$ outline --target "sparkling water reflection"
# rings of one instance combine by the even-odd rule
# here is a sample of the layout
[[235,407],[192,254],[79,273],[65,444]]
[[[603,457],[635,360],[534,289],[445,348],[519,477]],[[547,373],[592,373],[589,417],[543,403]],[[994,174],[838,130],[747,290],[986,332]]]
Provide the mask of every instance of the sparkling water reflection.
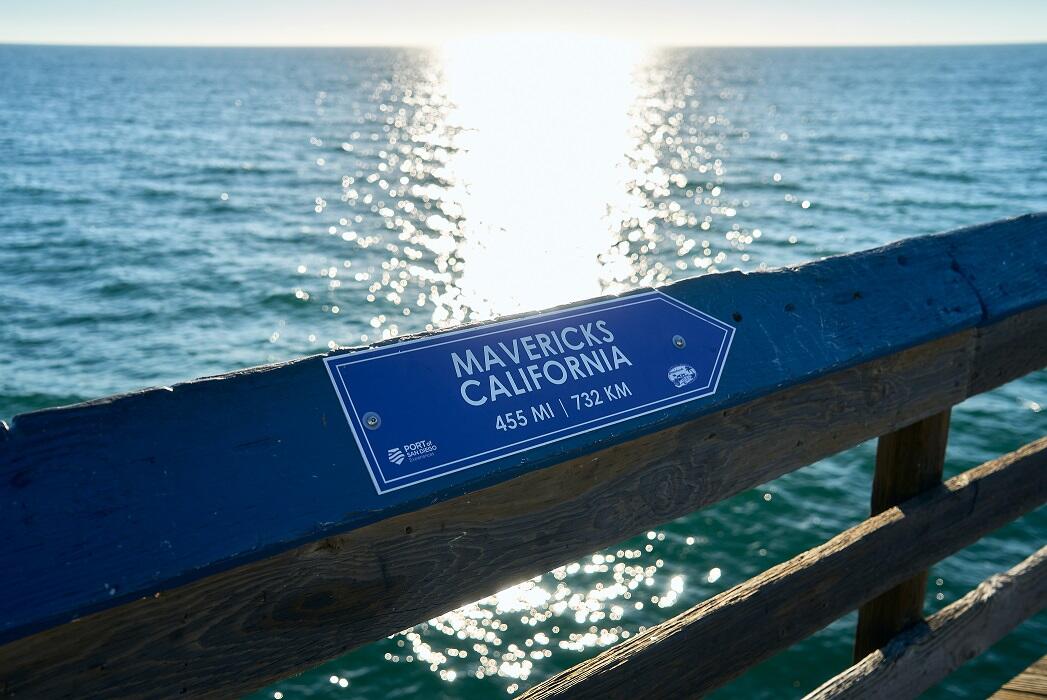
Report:
[[[708,106],[694,74],[681,72],[685,56],[583,37],[504,37],[460,42],[435,52],[403,54],[392,76],[371,83],[371,111],[352,110],[359,123],[338,146],[339,137],[310,136],[310,145],[332,154],[315,158],[316,167],[341,171],[342,193],[336,202],[324,193],[315,197],[314,212],[329,221],[326,232],[347,244],[341,265],[322,265],[317,273],[304,261],[295,268],[305,279],[294,295],[302,302],[330,299],[320,310],[338,315],[345,280],[367,288],[363,298],[374,307],[369,329],[356,338],[322,338],[327,345],[390,338],[422,324],[404,317],[421,314],[426,328],[443,327],[663,282],[678,274],[754,267],[748,250],[764,233],[737,220],[752,201],[726,191],[728,143],[750,141],[750,131],[734,127],[722,104],[739,96],[723,89]],[[783,185],[785,203],[801,202],[769,164],[759,176],[760,189]],[[316,97],[318,115],[325,115],[331,95],[320,91]],[[775,131],[769,139],[784,142],[789,135]],[[278,328],[271,337],[274,343],[283,336]]]
[[[816,50],[656,50],[575,37],[508,37],[433,50],[157,50],[0,47],[0,238],[0,279],[7,303],[0,341],[0,416],[188,378],[708,272],[778,266],[882,244],[892,239],[1047,208],[1046,47]],[[513,693],[833,535],[863,517],[873,452],[864,446],[472,604],[261,692],[257,697],[486,697]],[[951,474],[1047,433],[1047,379],[1040,373],[966,404],[955,412],[947,471]],[[931,608],[945,605],[990,573],[1016,564],[1047,528],[1044,514],[1034,514],[934,569]],[[849,660],[847,619],[741,678],[726,694],[757,696],[771,683],[809,689]],[[1041,652],[1046,623],[1035,620],[938,690],[939,696],[980,697]]]

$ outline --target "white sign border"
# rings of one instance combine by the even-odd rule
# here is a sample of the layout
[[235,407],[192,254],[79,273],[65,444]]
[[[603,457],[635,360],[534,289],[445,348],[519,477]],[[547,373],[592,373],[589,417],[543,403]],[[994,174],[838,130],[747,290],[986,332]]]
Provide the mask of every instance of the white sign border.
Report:
[[[715,394],[736,332],[735,328],[658,290],[651,290],[527,317],[507,320],[413,339],[392,344],[323,358],[338,399],[377,493],[383,494],[416,485],[493,461],[534,449]],[[593,309],[610,304],[622,307],[652,301],[664,301],[725,331],[724,339],[715,361],[710,385],[689,390],[675,396],[684,398],[677,400],[673,397],[636,406],[503,446],[434,466],[393,479],[386,479],[379,460],[365,434],[361,440],[362,421],[352,400],[349,388],[339,370],[343,366],[379,359],[385,356],[434,347],[456,341],[455,336],[469,334],[473,337],[481,337],[498,332],[505,326],[531,320],[516,327],[523,328],[549,322],[548,314],[575,312],[555,319],[564,320],[591,313]],[[415,477],[463,461],[470,463],[420,479]],[[542,442],[532,442],[564,431],[573,431]],[[499,452],[495,456],[477,461],[469,461],[492,452]],[[528,442],[525,447],[508,452],[502,450]],[[391,486],[394,482],[412,478],[410,483]],[[615,420],[606,420],[624,413],[630,414]],[[599,424],[580,430],[575,430],[591,423]],[[381,477],[381,484],[375,475],[375,469]],[[343,391],[349,405],[343,399]]]

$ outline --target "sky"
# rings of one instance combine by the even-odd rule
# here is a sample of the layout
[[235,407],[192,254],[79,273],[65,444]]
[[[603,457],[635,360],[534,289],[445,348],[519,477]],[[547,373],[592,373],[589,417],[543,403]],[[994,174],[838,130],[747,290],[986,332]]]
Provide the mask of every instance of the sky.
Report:
[[1047,0],[661,0],[518,0],[500,3],[493,0],[229,0],[0,0],[0,43],[38,43],[128,45],[293,46],[438,45],[478,35],[505,33],[577,33],[629,40],[648,45],[727,46],[894,45],[1047,42]]

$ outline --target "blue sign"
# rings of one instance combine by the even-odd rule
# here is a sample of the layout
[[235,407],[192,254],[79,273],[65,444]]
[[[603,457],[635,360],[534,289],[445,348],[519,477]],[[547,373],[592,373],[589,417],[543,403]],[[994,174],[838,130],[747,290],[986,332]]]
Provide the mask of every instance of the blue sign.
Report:
[[734,333],[734,328],[663,293],[652,291],[325,358],[326,365],[359,448],[379,494],[403,488],[715,393]]

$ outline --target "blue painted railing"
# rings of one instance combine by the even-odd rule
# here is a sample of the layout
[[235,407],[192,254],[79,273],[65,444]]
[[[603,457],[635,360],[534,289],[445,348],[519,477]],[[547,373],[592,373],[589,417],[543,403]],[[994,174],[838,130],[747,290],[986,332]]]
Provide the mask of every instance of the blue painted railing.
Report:
[[[1047,215],[1037,214],[939,235],[913,238],[879,249],[769,272],[716,274],[686,280],[661,288],[665,294],[733,324],[737,330],[717,394],[387,494],[377,493],[365,469],[320,356],[18,416],[0,431],[0,566],[6,575],[0,603],[0,644],[292,549],[496,484],[847,368],[968,329],[988,325],[1047,302]],[[424,398],[417,405],[418,421],[426,420]]]

